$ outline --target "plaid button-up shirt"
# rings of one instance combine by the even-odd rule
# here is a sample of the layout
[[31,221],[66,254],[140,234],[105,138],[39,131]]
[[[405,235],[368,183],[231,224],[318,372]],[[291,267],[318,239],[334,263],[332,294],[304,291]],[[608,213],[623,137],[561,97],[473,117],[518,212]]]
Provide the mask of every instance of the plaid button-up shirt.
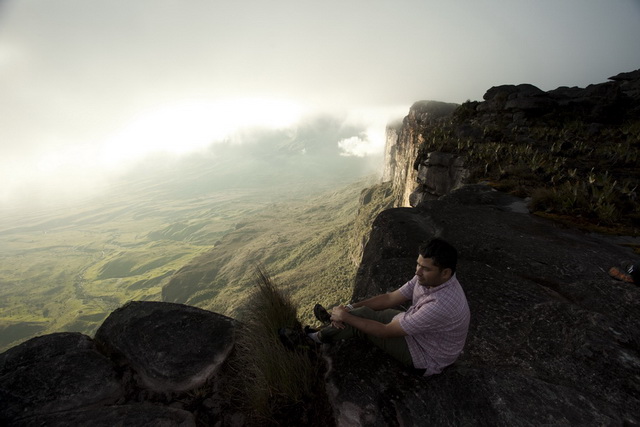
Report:
[[412,300],[412,304],[406,312],[398,314],[400,325],[407,334],[406,339],[415,367],[419,369],[425,369],[425,376],[436,374],[456,360],[462,351],[466,340],[469,325],[470,315],[468,304],[463,290],[455,275],[451,279],[439,286],[432,288],[420,285],[416,276],[399,289],[403,296]]

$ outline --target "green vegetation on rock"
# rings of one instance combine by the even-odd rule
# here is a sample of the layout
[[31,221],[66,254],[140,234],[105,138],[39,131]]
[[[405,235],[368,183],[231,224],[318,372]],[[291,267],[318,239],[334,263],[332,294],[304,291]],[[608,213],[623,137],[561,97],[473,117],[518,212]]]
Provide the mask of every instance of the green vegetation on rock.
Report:
[[475,112],[476,102],[467,102],[459,107],[451,118],[437,122],[424,130],[424,141],[415,164],[422,162],[430,151],[445,151],[465,156],[465,165],[470,171],[469,181],[487,180],[497,188],[522,197],[531,197],[530,209],[541,214],[579,218],[585,224],[618,227],[621,232],[636,233],[640,222],[640,204],[637,200],[640,183],[640,121],[631,119],[619,124],[596,124],[578,117],[543,117],[518,124],[513,121],[501,121],[500,116],[487,119]]

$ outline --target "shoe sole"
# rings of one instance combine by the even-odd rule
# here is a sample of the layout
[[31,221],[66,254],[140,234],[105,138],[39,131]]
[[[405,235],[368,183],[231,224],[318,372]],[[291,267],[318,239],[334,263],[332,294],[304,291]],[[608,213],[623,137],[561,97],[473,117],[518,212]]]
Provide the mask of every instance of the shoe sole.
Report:
[[625,273],[618,268],[617,267],[613,267],[609,269],[609,275],[615,279],[629,283],[634,283],[633,279],[630,275]]

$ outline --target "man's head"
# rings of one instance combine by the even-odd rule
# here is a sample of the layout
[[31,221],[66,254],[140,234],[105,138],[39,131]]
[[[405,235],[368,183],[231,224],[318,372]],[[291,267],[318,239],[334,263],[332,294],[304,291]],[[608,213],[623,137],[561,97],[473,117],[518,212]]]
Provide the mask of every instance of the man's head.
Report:
[[416,270],[416,274],[421,285],[431,287],[439,286],[451,278],[456,271],[457,259],[457,250],[452,246],[440,238],[435,238],[420,247]]

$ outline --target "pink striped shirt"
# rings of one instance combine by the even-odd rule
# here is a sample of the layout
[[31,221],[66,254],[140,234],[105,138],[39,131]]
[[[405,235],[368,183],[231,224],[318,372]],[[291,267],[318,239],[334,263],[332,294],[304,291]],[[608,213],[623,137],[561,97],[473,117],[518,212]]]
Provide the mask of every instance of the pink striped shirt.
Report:
[[407,334],[406,340],[416,369],[426,369],[424,376],[436,374],[456,360],[462,351],[466,340],[469,325],[470,315],[468,304],[463,290],[455,275],[451,279],[439,286],[432,288],[420,285],[416,276],[399,289],[403,296],[412,300],[412,304],[406,312],[398,314],[400,325]]

